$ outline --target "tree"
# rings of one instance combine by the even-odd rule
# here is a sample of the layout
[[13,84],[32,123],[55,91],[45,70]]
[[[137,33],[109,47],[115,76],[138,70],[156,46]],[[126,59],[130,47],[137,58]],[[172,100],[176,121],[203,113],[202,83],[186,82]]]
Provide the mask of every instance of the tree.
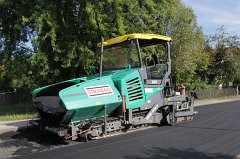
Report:
[[[28,41],[28,36],[29,28],[22,23],[22,15],[26,16],[31,14],[31,7],[32,1],[24,0],[26,1],[15,1],[17,0],[9,1],[1,0],[0,3],[0,49],[1,65],[4,66],[1,73],[1,86],[7,91],[11,90],[14,86],[14,78],[18,76],[13,73],[17,72],[19,74],[24,75],[23,69],[19,69],[26,63],[25,60],[18,61],[19,57],[29,56],[26,50],[27,48],[25,43]],[[17,61],[19,62],[17,66]]]
[[[196,22],[196,17],[191,9],[181,4],[181,0],[136,0],[132,1],[126,0],[70,0],[66,1],[60,0],[49,1],[45,0],[34,1],[26,0],[14,1],[0,0],[0,38],[2,42],[2,48],[0,54],[4,56],[5,74],[10,79],[13,87],[24,87],[31,88],[72,78],[87,75],[98,70],[99,52],[97,45],[102,35],[106,39],[125,34],[137,32],[144,33],[153,33],[167,35],[173,37],[173,46],[172,50],[173,56],[173,74],[176,82],[185,81],[192,83],[198,78],[198,74],[206,70],[208,56],[202,52],[204,47],[204,37]],[[31,43],[30,46],[25,43]]]
[[226,84],[229,82],[238,81],[240,76],[240,64],[239,66],[240,60],[240,44],[239,37],[236,35],[232,36],[225,32],[225,30],[223,26],[218,29],[219,33],[217,33],[208,37],[207,45],[208,47],[208,52],[211,57],[211,60],[209,68],[210,68],[208,74],[209,74],[209,78],[211,83],[219,84],[223,83]]

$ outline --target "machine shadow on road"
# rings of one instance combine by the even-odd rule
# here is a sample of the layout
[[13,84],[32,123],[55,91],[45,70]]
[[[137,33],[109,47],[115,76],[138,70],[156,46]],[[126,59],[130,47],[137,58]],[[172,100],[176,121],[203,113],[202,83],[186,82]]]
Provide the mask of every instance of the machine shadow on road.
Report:
[[30,127],[22,128],[18,129],[17,132],[19,132],[11,137],[13,139],[26,139],[30,142],[34,142],[43,146],[53,146],[64,145],[68,145],[69,143],[69,142],[64,140],[57,136],[49,133],[46,133],[39,131],[39,129],[35,127],[29,126]]
[[133,155],[125,156],[126,159],[177,159],[175,158],[180,159],[227,159],[234,158],[234,156],[227,155],[218,153],[216,154],[208,154],[201,152],[199,152],[194,149],[189,149],[181,150],[174,148],[165,149],[163,148],[157,147],[153,147],[153,148],[146,150],[142,151],[141,153],[137,155]]
[[13,156],[28,154],[35,152],[39,152],[47,150],[64,146],[72,144],[71,143],[71,141],[66,141],[48,133],[44,133],[39,131],[40,130],[34,127],[30,126],[18,130],[17,132],[9,132],[1,134],[0,135],[1,140],[0,141],[0,152],[4,152],[4,153],[8,154],[10,151]]

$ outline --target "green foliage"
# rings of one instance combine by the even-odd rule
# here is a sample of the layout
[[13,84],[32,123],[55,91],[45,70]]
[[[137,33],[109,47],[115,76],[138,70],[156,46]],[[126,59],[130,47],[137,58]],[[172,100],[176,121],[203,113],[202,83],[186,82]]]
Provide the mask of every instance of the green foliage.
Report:
[[226,84],[229,82],[239,81],[240,79],[240,64],[239,66],[240,60],[240,39],[237,35],[233,36],[232,36],[225,32],[225,30],[223,26],[217,30],[220,32],[208,37],[207,46],[207,51],[211,58],[211,61],[209,67],[210,68],[208,73],[210,82],[211,83],[222,84],[220,83]]
[[192,9],[183,5],[180,0],[135,0],[131,1],[127,0],[67,0],[69,1],[57,0],[52,1],[42,0],[35,1],[27,0],[0,0],[0,55],[1,59],[0,64],[4,65],[4,69],[0,73],[0,86],[6,86],[7,84],[11,87],[28,90],[39,86],[64,80],[76,77],[89,75],[98,70],[99,52],[97,45],[101,36],[106,39],[130,33],[153,33],[167,35],[173,38],[172,52],[173,76],[174,81],[178,83],[185,82],[189,87],[200,82],[206,83],[206,73],[211,65],[209,65],[209,60],[211,56],[205,48],[205,38],[201,30],[196,21],[196,17]]
[[207,89],[216,88],[216,85],[212,84],[208,84],[210,83],[206,80],[205,81],[200,79],[199,79],[195,81],[190,83],[186,83],[185,85],[188,91],[189,90],[196,90]]
[[208,56],[204,52],[204,42],[205,40],[200,28],[197,25],[195,16],[190,8],[186,8],[185,6],[181,5],[176,8],[176,15],[172,19],[173,22],[171,28],[173,28],[171,32],[171,36],[174,40],[173,41],[172,53],[173,57],[173,76],[175,77],[177,84],[182,82],[187,83],[196,83],[199,78],[199,74],[207,70],[208,62]]

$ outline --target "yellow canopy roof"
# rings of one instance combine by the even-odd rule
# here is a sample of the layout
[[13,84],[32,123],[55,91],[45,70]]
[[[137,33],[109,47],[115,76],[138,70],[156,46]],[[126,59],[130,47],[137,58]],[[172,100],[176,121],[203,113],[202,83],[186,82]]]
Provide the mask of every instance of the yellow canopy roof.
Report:
[[167,42],[171,41],[171,38],[166,36],[154,34],[149,34],[133,33],[135,34],[130,34],[117,37],[104,41],[104,46],[107,46],[123,42],[129,39],[150,40],[156,40],[169,41]]

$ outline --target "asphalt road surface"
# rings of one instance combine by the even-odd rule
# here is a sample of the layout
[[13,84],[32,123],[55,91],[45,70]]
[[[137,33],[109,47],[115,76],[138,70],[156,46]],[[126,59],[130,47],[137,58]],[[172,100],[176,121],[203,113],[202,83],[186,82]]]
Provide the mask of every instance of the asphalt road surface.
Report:
[[[31,158],[71,159],[77,158],[80,159],[153,159],[221,159],[233,159],[240,154],[240,101],[236,101],[202,106],[194,109],[198,112],[193,121],[172,126],[157,127],[146,130],[140,132],[136,132],[104,139],[97,140],[86,143],[71,142],[65,145],[64,142],[54,141],[58,139],[50,138],[51,142],[46,142],[44,136],[37,136],[35,141],[34,135],[31,138],[17,134],[13,134],[14,141],[25,141],[26,143],[25,147],[34,146],[33,143],[37,143],[41,146],[30,149],[26,149],[21,153],[14,153],[14,155],[21,155],[16,158]],[[36,129],[31,131],[35,131],[35,136],[37,132]],[[22,138],[17,138],[18,135]],[[29,141],[33,144],[28,144]]]

